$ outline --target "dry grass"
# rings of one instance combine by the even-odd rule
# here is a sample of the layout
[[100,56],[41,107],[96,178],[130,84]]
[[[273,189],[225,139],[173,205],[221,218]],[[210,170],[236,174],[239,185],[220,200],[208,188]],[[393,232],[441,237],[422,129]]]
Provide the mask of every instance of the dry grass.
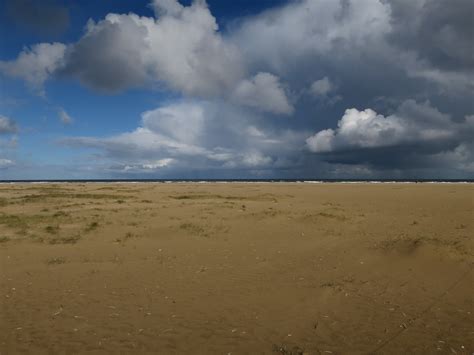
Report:
[[49,265],[55,265],[62,264],[66,263],[66,258],[62,257],[53,257],[55,258],[51,258],[47,260],[46,259],[46,264]]
[[77,199],[94,200],[102,200],[119,199],[123,200],[129,198],[129,196],[113,194],[104,194],[82,193],[73,193],[51,192],[45,193],[24,195],[16,198],[16,203],[36,203],[45,202],[52,199],[62,199],[73,200]]
[[48,243],[53,245],[56,244],[76,244],[81,238],[82,237],[78,234],[74,235],[68,236],[60,236],[52,238],[48,240]]
[[5,236],[1,236],[0,239],[0,243],[4,243],[10,241],[10,238]]

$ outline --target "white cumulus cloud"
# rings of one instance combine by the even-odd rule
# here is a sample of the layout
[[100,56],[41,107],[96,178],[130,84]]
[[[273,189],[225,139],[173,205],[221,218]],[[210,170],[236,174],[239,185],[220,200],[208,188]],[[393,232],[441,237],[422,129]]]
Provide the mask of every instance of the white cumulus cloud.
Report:
[[66,48],[65,44],[59,43],[41,43],[32,46],[31,48],[25,48],[18,56],[15,60],[9,61],[0,61],[0,71],[9,76],[21,78],[27,82],[32,89],[43,95],[43,84],[56,69],[61,65]]

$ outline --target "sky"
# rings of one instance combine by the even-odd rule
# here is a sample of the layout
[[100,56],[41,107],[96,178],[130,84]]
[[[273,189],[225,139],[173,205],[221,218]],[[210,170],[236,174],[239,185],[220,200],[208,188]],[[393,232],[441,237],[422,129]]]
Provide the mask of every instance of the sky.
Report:
[[470,0],[206,0],[112,0],[90,1],[56,0],[0,0],[0,179],[319,179],[474,179],[474,3]]

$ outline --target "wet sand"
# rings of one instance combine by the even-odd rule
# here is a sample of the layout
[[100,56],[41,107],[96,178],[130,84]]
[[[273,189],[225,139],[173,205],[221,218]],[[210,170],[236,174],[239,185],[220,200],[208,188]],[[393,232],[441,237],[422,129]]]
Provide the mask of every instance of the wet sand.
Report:
[[78,184],[0,184],[0,353],[63,354],[81,353],[240,354],[405,354],[470,354],[474,351],[473,302],[473,236],[474,184],[174,184]]

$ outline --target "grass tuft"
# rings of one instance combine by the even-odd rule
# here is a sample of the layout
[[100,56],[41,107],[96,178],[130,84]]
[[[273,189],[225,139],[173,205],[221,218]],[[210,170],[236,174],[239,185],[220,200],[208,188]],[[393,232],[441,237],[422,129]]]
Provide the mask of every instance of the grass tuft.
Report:
[[45,227],[45,231],[50,234],[57,234],[59,231],[59,226],[56,225],[56,226],[49,225]]
[[9,241],[11,240],[10,238],[5,236],[1,236],[0,239],[0,243],[4,243]]
[[63,264],[67,261],[66,260],[64,257],[54,257],[56,258],[51,258],[46,261],[46,264],[50,265],[54,265]]
[[56,237],[51,239],[50,238],[48,242],[53,245],[58,244],[74,244],[78,242],[81,238],[81,236],[79,235],[73,235],[75,236],[61,237]]
[[93,222],[91,222],[86,228],[86,232],[89,232],[94,230],[98,228],[99,227],[99,223],[95,221]]

